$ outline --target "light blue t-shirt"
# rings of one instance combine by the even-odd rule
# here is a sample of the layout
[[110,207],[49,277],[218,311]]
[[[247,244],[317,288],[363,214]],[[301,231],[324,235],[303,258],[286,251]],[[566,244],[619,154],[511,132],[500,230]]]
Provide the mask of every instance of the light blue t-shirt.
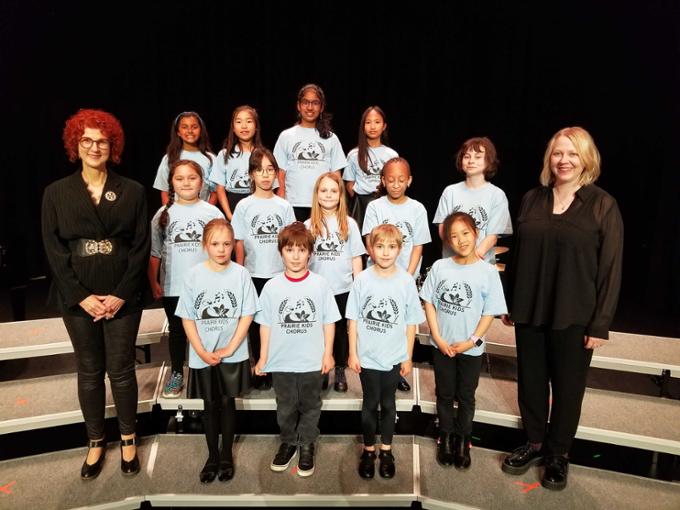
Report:
[[315,128],[306,128],[296,125],[280,133],[273,152],[280,168],[285,169],[286,199],[295,207],[311,207],[313,190],[317,178],[324,173],[331,171],[341,170],[347,166],[347,161],[338,137],[334,133],[327,139],[322,139]]
[[[475,220],[478,231],[477,245],[489,235],[503,236],[512,234],[512,226],[509,212],[508,201],[504,192],[493,184],[487,183],[480,188],[470,189],[465,185],[465,181],[460,182],[446,187],[442,194],[433,221],[436,225],[443,223],[447,216],[458,211],[468,213]],[[442,258],[450,257],[454,254],[447,243],[443,241]],[[491,264],[495,264],[495,249],[490,249],[485,255],[485,260]]]
[[283,263],[278,248],[278,234],[281,229],[295,221],[294,211],[290,204],[285,200],[275,195],[268,199],[260,198],[250,195],[239,202],[233,212],[232,223],[234,230],[235,238],[244,242],[245,257],[244,264],[254,278],[270,278],[284,270]]
[[304,280],[295,282],[288,280],[285,274],[279,274],[266,283],[260,296],[261,309],[255,317],[256,322],[270,328],[270,335],[267,362],[264,368],[264,372],[288,372],[303,373],[321,370],[325,343],[323,325],[337,322],[341,317],[330,287],[324,278],[311,271]]
[[[426,209],[421,203],[408,197],[406,202],[399,204],[392,204],[386,195],[369,203],[365,213],[362,231],[363,236],[370,234],[373,228],[381,224],[393,224],[401,231],[403,237],[401,251],[397,259],[397,265],[407,271],[413,246],[423,245],[431,242]],[[422,256],[416,269],[415,276],[419,274]],[[373,262],[369,260],[369,266]]]
[[[341,240],[336,216],[326,218],[328,230],[325,236],[318,236],[315,240],[314,251],[310,260],[310,269],[314,272],[321,275],[328,281],[335,295],[348,292],[351,288],[353,276],[352,271],[352,258],[366,254],[365,248],[356,221],[348,216],[348,227],[349,231],[347,240]],[[304,221],[306,227],[310,229],[311,219]]]
[[[200,263],[192,267],[186,274],[175,314],[179,317],[195,321],[202,345],[209,352],[225,347],[231,340],[241,317],[253,315],[260,309],[258,297],[250,275],[245,268],[231,261],[223,271],[213,271],[207,267],[205,263]],[[247,335],[232,356],[222,359],[222,363],[236,363],[249,359]],[[200,369],[208,366],[190,345],[189,356],[189,368]]]
[[392,370],[393,366],[408,359],[406,332],[407,326],[420,324],[425,320],[414,279],[407,271],[397,267],[397,271],[388,277],[380,277],[373,266],[360,273],[354,282],[347,301],[346,318],[357,321],[357,350],[361,367],[371,369],[385,371]]
[[216,185],[223,185],[227,191],[237,194],[251,194],[251,181],[248,172],[250,152],[241,152],[237,145],[235,153],[228,157],[225,164],[226,149],[222,149],[216,157],[213,163],[209,180]]
[[[435,307],[440,334],[449,345],[467,341],[474,332],[482,316],[506,314],[507,309],[499,273],[496,267],[482,260],[466,265],[458,264],[450,257],[435,262],[428,274],[420,293],[421,298]],[[465,351],[466,355],[479,356],[484,352],[484,345]],[[436,343],[431,338],[431,342],[436,348]]]
[[[195,161],[203,169],[203,182],[199,197],[206,201],[210,198],[210,194],[213,190],[210,185],[210,181],[211,167],[215,158],[214,154],[210,153],[212,160],[199,151],[190,151],[182,150],[179,159]],[[162,159],[159,165],[153,187],[158,190],[163,191],[169,191],[169,186],[168,180],[169,174],[169,169],[168,158],[167,153]]]
[[380,183],[380,174],[385,162],[392,158],[397,157],[398,153],[389,147],[382,145],[376,148],[368,147],[367,167],[368,173],[364,172],[359,165],[358,158],[358,148],[352,149],[348,154],[347,158],[348,164],[343,173],[343,179],[346,181],[354,181],[354,192],[361,195],[370,195],[376,192],[377,187]]
[[214,218],[224,218],[222,212],[214,206],[202,200],[192,204],[173,204],[168,210],[169,216],[165,231],[161,230],[158,223],[165,206],[161,207],[154,216],[151,222],[151,256],[161,259],[160,274],[160,282],[165,296],[178,296],[181,290],[183,280],[187,270],[200,262],[207,260],[207,254],[202,246],[203,230],[206,224]]

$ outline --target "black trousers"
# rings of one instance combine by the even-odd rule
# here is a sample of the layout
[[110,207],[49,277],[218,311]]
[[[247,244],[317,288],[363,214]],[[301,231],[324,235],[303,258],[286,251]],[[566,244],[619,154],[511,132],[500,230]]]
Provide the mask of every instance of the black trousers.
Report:
[[184,330],[181,318],[175,315],[179,297],[162,297],[163,305],[169,325],[169,331],[168,340],[169,352],[171,360],[171,367],[173,372],[183,373],[183,368],[186,360],[187,340],[186,334]]
[[375,436],[378,425],[378,405],[380,405],[380,421],[381,443],[385,445],[391,445],[395,429],[396,417],[396,400],[395,396],[400,376],[400,365],[396,364],[390,371],[384,371],[362,368],[360,374],[363,396],[361,417],[364,446],[371,446],[375,445]]
[[[254,366],[259,361],[261,344],[260,339],[260,325],[253,320],[249,326],[248,337],[251,357],[253,361],[252,365]],[[252,277],[252,280],[258,296],[259,297],[265,284],[269,281],[269,279]]]
[[322,375],[320,371],[302,373],[280,372],[273,372],[272,374],[277,406],[277,420],[280,430],[280,437],[282,442],[294,445],[304,445],[312,443],[318,438],[320,432],[318,427],[322,404],[321,397]]
[[333,347],[333,354],[336,366],[339,367],[347,367],[349,348],[347,326],[347,322],[345,315],[347,300],[349,293],[343,293],[334,296],[337,306],[341,315],[341,319],[336,322],[335,335]]
[[311,213],[311,207],[297,206],[293,206],[295,216],[297,221],[299,221],[303,222],[310,217]]
[[141,311],[108,320],[104,319],[94,322],[92,318],[76,316],[64,316],[63,320],[74,348],[78,375],[78,396],[89,439],[98,439],[104,436],[105,424],[105,389],[104,374],[108,373],[121,435],[128,435],[135,432],[138,392],[135,370],[135,344],[141,318]]
[[[545,452],[550,455],[564,455],[568,453],[577,430],[586,383],[588,369],[592,356],[592,350],[584,348],[585,327],[574,326],[561,330],[555,330],[545,327],[537,327],[516,323],[515,328],[517,348],[518,368],[518,399],[523,424],[530,442],[543,444]],[[550,404],[550,389],[552,389],[552,408]]]
[[[482,356],[472,356],[461,354],[451,357],[442,354],[439,349],[435,349],[433,355],[436,390],[436,400],[440,431],[444,433],[453,433],[464,436],[471,436],[475,407],[475,392],[478,385],[482,362]],[[454,418],[453,400],[458,401],[458,409]]]

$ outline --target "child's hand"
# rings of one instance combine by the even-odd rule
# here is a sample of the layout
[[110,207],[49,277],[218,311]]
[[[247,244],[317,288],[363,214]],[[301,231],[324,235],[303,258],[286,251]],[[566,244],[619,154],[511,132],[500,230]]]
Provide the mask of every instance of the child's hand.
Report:
[[163,290],[159,283],[157,282],[152,282],[151,285],[152,294],[155,301],[156,300],[161,299],[163,296]]
[[450,345],[441,339],[440,341],[436,341],[437,347],[441,353],[447,356],[451,357],[452,355],[450,352]]
[[220,356],[215,352],[202,351],[199,356],[204,362],[211,366],[215,366],[221,362]]
[[412,369],[412,362],[411,360],[407,360],[402,362],[401,361],[400,376],[405,377],[411,373]]
[[335,366],[335,362],[333,356],[329,354],[330,355],[324,355],[322,360],[322,364],[321,373],[324,374],[328,374]]
[[217,354],[222,358],[226,358],[231,357],[234,353],[235,350],[232,344],[232,342],[229,342],[226,346],[222,348],[215,351],[215,354]]
[[268,375],[263,371],[263,370],[266,363],[266,359],[260,358],[254,369],[255,373],[255,375],[260,376]]
[[473,343],[472,341],[464,341],[466,342],[455,343],[450,347],[454,350],[455,354],[460,354],[465,352],[472,348],[474,344]]
[[502,314],[500,318],[502,322],[505,326],[512,327],[514,327],[514,322],[510,319],[508,314]]
[[357,356],[355,355],[351,355],[351,353],[348,359],[348,367],[357,373],[361,373],[361,368],[359,360]]

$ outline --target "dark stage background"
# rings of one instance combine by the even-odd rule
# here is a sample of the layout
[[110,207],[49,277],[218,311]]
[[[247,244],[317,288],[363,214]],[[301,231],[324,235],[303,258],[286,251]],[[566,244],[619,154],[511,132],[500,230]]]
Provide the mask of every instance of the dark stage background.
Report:
[[[317,82],[325,89],[336,132],[346,152],[355,146],[360,113],[370,104],[379,104],[387,113],[392,146],[411,162],[415,179],[410,195],[424,203],[431,219],[443,187],[460,179],[453,165],[453,154],[466,137],[486,134],[496,143],[502,163],[494,182],[508,194],[513,219],[523,193],[536,185],[546,143],[558,128],[579,124],[591,132],[603,156],[603,174],[598,184],[619,200],[626,228],[624,276],[621,303],[612,329],[680,336],[680,224],[678,217],[680,182],[678,175],[679,5],[677,1],[560,3],[557,7],[519,2],[417,2],[409,8],[396,8],[394,3],[311,2],[307,3],[231,2],[138,2],[132,6],[107,2],[57,4],[5,0],[0,7],[0,101],[4,114],[0,238],[4,249],[3,288],[46,273],[39,233],[40,201],[44,186],[76,169],[66,161],[61,144],[63,121],[81,107],[108,109],[121,119],[128,139],[119,171],[148,186],[151,212],[161,204],[158,194],[150,189],[167,141],[170,123],[179,111],[196,110],[205,118],[216,152],[227,132],[231,110],[246,102],[259,110],[265,144],[272,148],[279,132],[295,121],[295,96],[302,83]],[[426,266],[438,256],[438,241],[426,249]]]

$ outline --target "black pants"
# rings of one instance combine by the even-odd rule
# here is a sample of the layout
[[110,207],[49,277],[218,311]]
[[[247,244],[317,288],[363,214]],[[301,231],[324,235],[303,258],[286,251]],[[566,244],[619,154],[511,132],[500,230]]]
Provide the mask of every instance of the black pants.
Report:
[[[561,330],[552,330],[546,327],[535,327],[516,323],[515,330],[517,347],[518,369],[518,400],[524,427],[531,443],[542,443],[547,455],[563,455],[568,453],[577,430],[586,383],[588,369],[592,356],[592,350],[584,348],[585,327],[574,326]],[[550,405],[550,388],[552,388],[552,409]]]
[[293,206],[295,216],[297,221],[299,221],[303,222],[310,217],[311,213],[311,207],[307,207],[298,206],[294,207]]
[[105,428],[105,389],[104,374],[108,373],[119,424],[120,433],[125,436],[135,432],[138,391],[135,369],[135,344],[141,318],[141,311],[109,320],[103,319],[96,322],[90,317],[64,316],[63,320],[74,348],[78,375],[78,396],[89,439],[95,440],[103,437]]
[[[253,361],[252,366],[254,366],[259,361],[261,344],[260,339],[260,325],[253,320],[249,326],[248,337],[251,357]],[[269,279],[252,277],[252,280],[258,296],[259,297],[265,284],[269,281]]]
[[338,308],[342,318],[336,322],[335,335],[333,347],[333,352],[335,363],[337,367],[347,367],[349,348],[347,326],[347,322],[345,315],[347,300],[349,293],[343,293],[334,296]]
[[396,364],[390,371],[384,371],[362,368],[360,374],[363,396],[361,416],[364,446],[373,446],[375,442],[375,436],[378,425],[378,405],[380,405],[380,421],[381,443],[385,445],[391,445],[395,429],[396,415],[396,401],[395,396],[400,376],[400,365]]
[[320,432],[318,426],[322,406],[321,396],[322,375],[320,371],[301,373],[277,372],[272,373],[277,405],[277,420],[280,430],[280,437],[282,442],[294,445],[303,445],[313,443],[318,437]]
[[[220,399],[210,400],[204,400],[204,410],[202,414],[202,421],[204,428],[209,455],[209,460],[216,462],[219,460],[232,460],[232,451],[236,421],[235,397],[222,396]],[[222,434],[222,448],[220,452],[219,448],[219,437],[220,431]]]
[[[463,354],[459,354],[454,357],[450,357],[443,354],[438,349],[434,349],[433,358],[436,389],[436,400],[440,431],[444,433],[454,433],[464,436],[469,436],[472,431],[472,424],[475,411],[475,392],[478,385],[482,362],[482,356],[471,356]],[[454,419],[454,400],[458,402],[458,409]]]
[[182,374],[186,358],[187,338],[183,326],[181,318],[175,315],[179,297],[162,297],[163,305],[169,325],[168,344],[172,371]]

